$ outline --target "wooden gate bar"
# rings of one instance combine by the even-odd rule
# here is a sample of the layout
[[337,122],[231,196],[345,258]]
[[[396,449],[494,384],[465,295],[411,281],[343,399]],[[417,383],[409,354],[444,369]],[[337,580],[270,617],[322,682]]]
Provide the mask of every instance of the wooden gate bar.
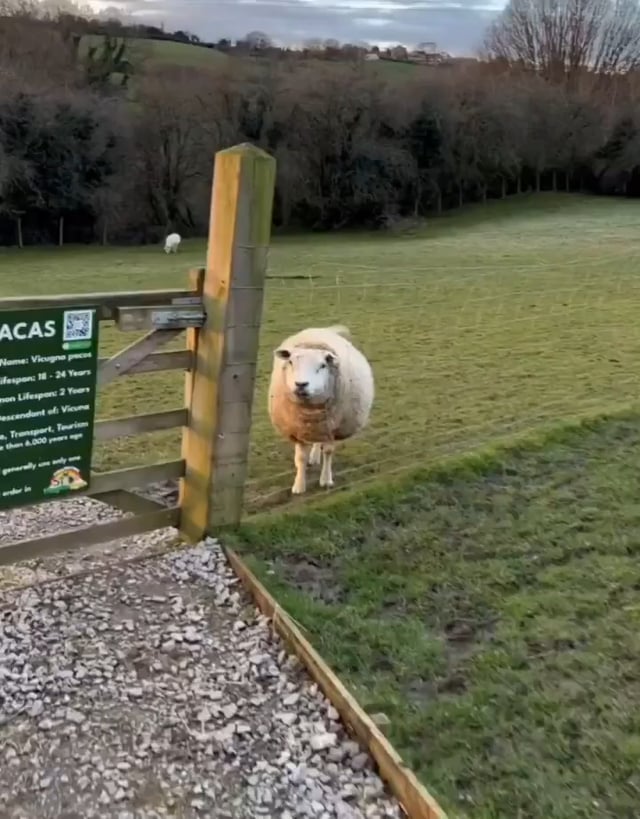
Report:
[[172,330],[152,331],[134,342],[106,361],[103,365],[98,368],[97,382],[98,386],[104,386],[112,381],[120,375],[128,372],[151,353],[172,340],[183,332],[182,328]]
[[199,303],[186,305],[173,303],[165,306],[149,305],[130,307],[117,308],[115,320],[119,329],[124,332],[148,330],[154,329],[159,330],[185,329],[189,327],[202,327],[205,317],[201,300],[197,299]]
[[152,530],[177,525],[179,518],[179,507],[173,507],[111,522],[62,532],[57,534],[12,543],[0,547],[0,565],[41,557],[51,553],[80,548],[136,535]]
[[164,480],[179,479],[184,475],[184,460],[174,460],[146,466],[139,466],[92,474],[90,489],[85,493],[74,493],[74,497],[80,494],[87,494],[91,496],[120,489],[131,489]]
[[[191,368],[192,364],[192,354],[188,349],[153,353],[133,366],[126,373],[118,371],[117,375],[129,374],[133,375],[163,371],[174,370],[187,370]],[[110,359],[101,356],[98,361],[100,367],[104,366]]]
[[94,498],[102,503],[116,508],[125,513],[129,513],[137,515],[158,510],[162,510],[167,507],[163,504],[129,491],[123,490],[115,490],[111,492],[102,493]]
[[92,293],[51,296],[19,297],[12,297],[0,299],[0,310],[48,308],[72,308],[76,306],[92,306],[97,308],[100,320],[114,320],[118,307],[144,305],[150,304],[159,305],[169,305],[176,299],[187,298],[198,295],[187,289],[166,289],[164,290],[150,290],[103,293]]
[[186,408],[167,411],[130,416],[98,421],[94,424],[94,441],[105,441],[120,437],[131,436],[183,426],[186,424],[188,414]]

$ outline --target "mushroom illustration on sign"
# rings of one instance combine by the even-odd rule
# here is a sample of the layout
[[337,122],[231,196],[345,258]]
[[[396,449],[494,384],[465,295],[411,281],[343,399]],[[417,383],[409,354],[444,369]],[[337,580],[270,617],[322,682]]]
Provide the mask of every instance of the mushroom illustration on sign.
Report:
[[44,491],[45,494],[60,494],[72,491],[76,491],[87,487],[88,483],[83,478],[78,468],[71,466],[65,466],[55,471],[52,477],[49,485]]

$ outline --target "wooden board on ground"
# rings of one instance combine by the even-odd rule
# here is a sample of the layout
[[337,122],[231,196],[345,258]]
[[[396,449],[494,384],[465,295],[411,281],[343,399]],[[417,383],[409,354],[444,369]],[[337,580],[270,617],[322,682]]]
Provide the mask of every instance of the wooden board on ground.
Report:
[[447,819],[444,811],[405,764],[381,731],[366,713],[301,632],[289,616],[274,599],[237,554],[233,550],[225,549],[229,562],[262,613],[271,619],[276,630],[305,666],[314,680],[339,713],[343,720],[367,749],[377,764],[381,776],[387,783],[410,819]]

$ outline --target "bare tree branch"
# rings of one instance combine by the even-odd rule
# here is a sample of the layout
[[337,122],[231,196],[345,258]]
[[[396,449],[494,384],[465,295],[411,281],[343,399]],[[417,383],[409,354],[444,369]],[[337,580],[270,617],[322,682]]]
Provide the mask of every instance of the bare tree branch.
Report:
[[640,5],[638,0],[511,0],[487,34],[486,47],[489,56],[513,66],[535,71],[547,79],[557,81],[575,77],[587,71],[599,75],[627,73],[640,66]]

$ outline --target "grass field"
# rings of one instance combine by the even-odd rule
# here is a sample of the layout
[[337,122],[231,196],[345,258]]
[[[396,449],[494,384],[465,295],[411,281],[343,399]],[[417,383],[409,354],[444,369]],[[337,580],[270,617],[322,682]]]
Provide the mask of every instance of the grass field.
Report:
[[[137,38],[127,38],[134,57],[138,56],[143,58],[145,62],[156,64],[167,64],[186,67],[206,67],[214,64],[218,61],[227,59],[227,55],[219,51],[185,43]],[[102,39],[102,35],[85,35],[82,39],[80,50],[81,57],[85,55],[90,45],[98,43]]]
[[[465,452],[481,444],[565,418],[621,406],[635,398],[640,370],[640,280],[638,274],[640,202],[545,195],[475,208],[431,222],[424,233],[416,236],[336,235],[276,239],[272,249],[259,364],[248,502],[252,510],[287,502],[292,476],[291,448],[272,433],[265,409],[272,350],[288,333],[310,324],[345,321],[373,364],[378,394],[369,430],[336,457],[337,486],[354,486],[378,474],[390,475],[449,453]],[[183,286],[188,268],[204,263],[205,242],[190,241],[174,256],[166,256],[160,247],[31,249],[0,252],[0,295],[10,295]],[[105,391],[98,404],[101,418],[174,408],[182,403],[182,375],[168,373],[127,378]],[[107,468],[175,457],[178,451],[178,432],[154,434],[143,448],[138,439],[121,439],[97,450],[96,467]],[[111,354],[132,340],[103,325],[102,349]]]
[[[640,363],[639,202],[547,194],[475,207],[430,222],[424,232],[412,236],[349,234],[279,238],[273,243],[258,371],[248,502],[251,511],[281,507],[248,522],[235,542],[368,708],[385,711],[392,720],[391,739],[455,819],[569,819],[637,817],[640,793],[639,506],[640,417],[624,407],[636,405]],[[291,449],[271,432],[265,408],[272,349],[286,335],[304,325],[346,322],[373,364],[378,392],[370,429],[337,456],[337,485],[351,491],[289,501],[287,491],[293,476]],[[205,243],[185,241],[178,256],[165,256],[160,247],[32,249],[0,252],[0,295],[18,295],[183,286],[187,269],[204,263]],[[182,375],[170,373],[123,379],[100,395],[100,417],[174,408],[182,403]],[[179,435],[162,433],[140,439],[123,439],[97,449],[97,467],[105,468],[177,457]],[[113,353],[132,339],[103,326],[102,353]],[[534,442],[507,450],[504,441],[520,435]],[[604,413],[609,419],[580,424],[571,421]]]
[[390,739],[454,819],[636,819],[640,797],[640,416],[628,416],[558,433],[529,447],[464,460],[391,486],[326,501],[313,513],[264,516],[262,522],[248,526],[234,541],[282,604],[309,632],[315,645],[370,711],[384,711],[391,720]]
[[[208,68],[230,59],[241,63],[247,61],[263,63],[265,58],[241,56],[192,44],[171,41],[153,40],[142,38],[127,38],[134,64],[138,59],[148,66],[167,65],[192,68]],[[403,77],[420,70],[427,70],[426,66],[408,62],[399,62],[386,60],[365,63],[366,69],[383,77]],[[101,40],[102,35],[85,35],[82,39],[80,51],[81,56],[86,55],[89,46]],[[310,56],[307,60],[296,61],[296,65],[326,63]],[[344,63],[349,68],[350,63]],[[119,73],[113,76],[119,78]]]

